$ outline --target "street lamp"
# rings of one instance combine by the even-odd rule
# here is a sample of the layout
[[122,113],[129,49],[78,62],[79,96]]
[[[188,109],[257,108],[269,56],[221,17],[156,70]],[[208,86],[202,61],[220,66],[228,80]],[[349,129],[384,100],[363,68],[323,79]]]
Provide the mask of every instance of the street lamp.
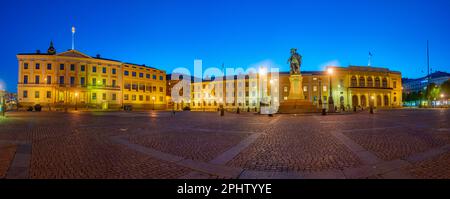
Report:
[[77,104],[79,93],[77,92],[75,92],[75,110],[77,110]]
[[154,110],[155,96],[152,96],[152,110]]
[[334,72],[333,67],[332,69],[331,67],[327,69],[327,71],[329,75],[329,91],[330,89],[329,97],[328,102],[329,100],[329,112],[333,112],[335,111],[334,108],[334,103],[332,93],[332,76]]
[[370,110],[370,114],[373,114],[373,110],[374,102],[375,97],[373,96],[371,96]]
[[6,109],[6,92],[0,88],[0,110],[1,114],[4,118],[5,115]]
[[440,95],[441,99],[442,103],[441,101],[441,106],[444,107],[444,102],[445,94],[442,94]]

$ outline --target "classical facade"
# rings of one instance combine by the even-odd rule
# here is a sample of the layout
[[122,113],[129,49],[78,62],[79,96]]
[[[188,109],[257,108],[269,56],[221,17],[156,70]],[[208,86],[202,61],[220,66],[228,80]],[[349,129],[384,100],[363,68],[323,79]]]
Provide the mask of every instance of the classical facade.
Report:
[[[301,71],[303,97],[307,100],[311,102],[319,108],[328,108],[329,97],[331,92],[335,107],[341,110],[356,107],[364,108],[372,105],[378,108],[388,108],[401,107],[402,97],[402,82],[401,73],[384,68],[360,66],[351,66],[347,67],[329,67],[333,73],[331,74],[325,71]],[[185,106],[190,106],[191,110],[206,111],[214,111],[218,109],[221,104],[225,109],[232,110],[239,108],[242,110],[254,110],[260,108],[260,101],[264,101],[265,98],[271,96],[271,92],[278,92],[278,98],[272,98],[273,101],[281,105],[289,101],[289,94],[291,89],[290,80],[291,74],[288,72],[283,72],[278,74],[278,79],[272,79],[272,81],[278,81],[278,88],[271,89],[270,73],[267,81],[262,83],[267,83],[267,90],[260,89],[261,83],[259,80],[260,75],[245,75],[244,79],[236,76],[228,78],[219,78],[220,81],[191,82],[191,98],[181,105],[175,105],[176,109]]]
[[165,71],[143,65],[137,65],[109,59],[102,58],[98,55],[93,57],[84,54],[76,50],[71,50],[57,54],[52,43],[46,53],[23,53],[17,55],[19,72],[18,83],[18,102],[21,107],[27,107],[39,104],[45,108],[62,108],[69,107],[101,109],[119,109],[126,105],[131,105],[136,109],[165,109],[166,104],[165,95],[166,76]]

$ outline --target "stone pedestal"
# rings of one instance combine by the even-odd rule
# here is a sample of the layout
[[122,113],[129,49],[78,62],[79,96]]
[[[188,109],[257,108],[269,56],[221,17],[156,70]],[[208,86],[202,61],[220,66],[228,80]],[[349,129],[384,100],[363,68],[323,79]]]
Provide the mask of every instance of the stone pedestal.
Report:
[[296,75],[292,75],[289,77],[290,83],[290,90],[288,98],[288,100],[283,101],[280,105],[278,111],[280,113],[310,113],[319,112],[319,109],[310,101],[305,99],[305,96],[303,92],[303,84],[302,86],[303,77],[299,74],[294,74]]
[[290,90],[288,99],[291,100],[304,100],[305,98],[303,91],[303,87],[302,84],[303,78],[301,74],[297,74],[299,75],[292,75],[289,77],[290,83]]

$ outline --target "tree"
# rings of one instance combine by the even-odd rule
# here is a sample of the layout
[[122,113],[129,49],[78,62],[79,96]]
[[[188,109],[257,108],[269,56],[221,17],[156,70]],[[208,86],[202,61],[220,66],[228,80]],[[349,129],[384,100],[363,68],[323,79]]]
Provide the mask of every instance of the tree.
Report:
[[450,94],[450,79],[441,84],[441,90],[442,94],[444,94],[448,97]]

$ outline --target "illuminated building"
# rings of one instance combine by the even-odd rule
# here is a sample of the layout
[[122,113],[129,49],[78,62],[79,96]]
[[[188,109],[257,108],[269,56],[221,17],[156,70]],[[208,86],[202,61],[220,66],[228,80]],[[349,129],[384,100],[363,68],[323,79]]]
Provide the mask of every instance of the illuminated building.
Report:
[[80,108],[103,109],[119,109],[126,105],[132,105],[133,109],[165,109],[166,102],[165,95],[166,76],[165,71],[143,65],[132,64],[110,59],[103,58],[99,55],[92,57],[73,49],[57,54],[52,42],[46,54],[38,51],[35,53],[23,53],[17,55],[19,72],[18,93],[18,99],[20,107],[27,107],[39,104],[45,108],[72,108],[76,107]]
[[[335,107],[339,110],[348,110],[354,107],[363,108],[368,107],[372,105],[377,108],[387,108],[400,107],[402,100],[402,80],[400,72],[392,71],[386,68],[381,68],[361,66],[351,66],[347,67],[330,67],[334,71],[331,75],[324,71],[301,71],[303,77],[302,88],[305,99],[310,101],[320,109],[323,107],[328,109],[328,104],[330,93],[330,84]],[[244,79],[241,79],[236,76],[224,80],[219,77],[220,81],[191,82],[191,103],[185,103],[190,106],[191,110],[204,111],[216,111],[222,103],[225,109],[235,111],[238,107],[243,111],[249,110],[253,111],[260,108],[260,101],[264,101],[266,95],[270,96],[270,92],[263,92],[260,87],[259,75],[246,75]],[[290,89],[289,72],[280,72],[278,81],[279,88],[274,90],[279,93],[279,99],[274,98],[274,101],[279,101],[280,105],[288,99]],[[227,98],[233,98],[233,101],[228,101]],[[270,84],[269,82],[267,90],[270,90]]]

